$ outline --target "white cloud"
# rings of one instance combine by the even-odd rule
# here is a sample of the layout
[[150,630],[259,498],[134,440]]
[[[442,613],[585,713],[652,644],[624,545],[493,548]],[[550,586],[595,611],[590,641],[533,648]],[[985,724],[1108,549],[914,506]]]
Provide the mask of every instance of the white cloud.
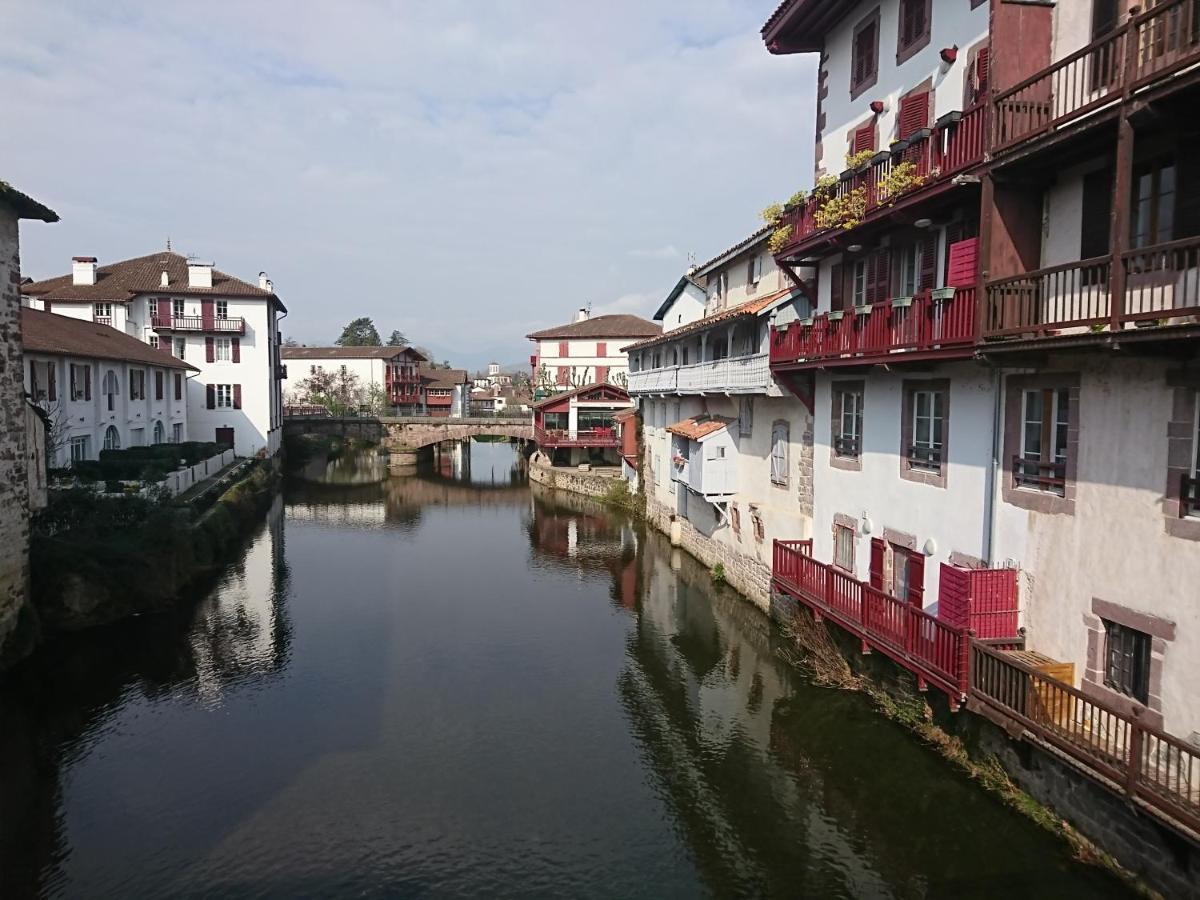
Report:
[[284,330],[309,343],[332,339],[354,314],[372,315],[379,326],[470,353],[505,342],[521,356],[525,321],[543,325],[565,321],[588,295],[616,297],[595,307],[635,304],[650,312],[678,277],[684,251],[705,258],[751,231],[759,209],[811,181],[814,60],[769,56],[757,33],[772,3],[613,0],[601,5],[510,0],[495,3],[356,0],[331,5],[209,0],[201,17],[190,6],[121,0],[99,7],[79,1],[54,4],[1,4],[0,89],[8,122],[21,123],[3,152],[3,177],[60,211],[62,223],[23,229],[25,271],[37,277],[65,272],[70,256],[86,252],[111,260],[145,253],[165,242],[215,258],[220,267],[246,276],[266,268],[292,311]]

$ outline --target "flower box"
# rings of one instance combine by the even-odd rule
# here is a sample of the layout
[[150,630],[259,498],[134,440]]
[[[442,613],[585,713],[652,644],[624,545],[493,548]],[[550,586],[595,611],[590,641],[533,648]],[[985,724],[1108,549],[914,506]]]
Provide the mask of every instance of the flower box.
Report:
[[911,307],[913,300],[913,296],[905,296],[893,298],[892,303],[892,308],[906,308]]
[[935,288],[931,292],[932,299],[936,301],[948,301],[953,299],[956,293],[956,289],[952,287]]
[[827,319],[832,322],[840,321],[843,318],[844,312],[843,310],[838,310],[836,311],[832,311],[827,314]]
[[855,307],[856,316],[867,316],[872,312],[873,306],[867,304],[859,305]]

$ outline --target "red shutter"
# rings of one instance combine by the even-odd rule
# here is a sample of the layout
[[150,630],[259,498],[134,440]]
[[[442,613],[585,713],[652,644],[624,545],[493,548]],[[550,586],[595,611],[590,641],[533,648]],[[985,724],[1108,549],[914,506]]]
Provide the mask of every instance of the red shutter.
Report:
[[921,241],[919,249],[920,254],[919,285],[919,290],[932,290],[936,285],[937,231],[930,230]]
[[598,342],[597,345],[596,356],[602,358],[607,356],[607,346],[606,342]]
[[208,409],[216,409],[216,396],[215,385],[210,384],[206,386],[206,405]]
[[976,102],[983,99],[987,92],[990,72],[990,58],[989,47],[983,47],[978,52],[976,60],[975,82],[976,80],[975,97]]
[[596,383],[604,383],[608,381],[609,366],[597,366],[596,371]]
[[835,311],[843,308],[844,279],[843,270],[843,265],[840,263],[831,266],[830,273],[830,309]]
[[901,98],[899,116],[899,138],[902,140],[928,125],[929,107],[929,93],[925,91],[920,91]]
[[867,275],[867,302],[871,304],[882,302],[890,298],[890,254],[888,249],[882,248],[875,251],[868,260]]
[[872,537],[870,547],[870,586],[879,590],[883,590],[884,557],[886,545],[882,539]]
[[205,344],[206,362],[211,363],[215,362],[215,346],[213,337],[205,337]]
[[159,336],[159,350],[171,356],[172,350],[173,338],[168,335]]
[[212,330],[215,326],[214,300],[206,299],[201,301],[202,327],[207,330]]
[[558,354],[560,358],[565,358],[569,357],[569,343],[566,341],[559,341],[559,350]]
[[161,325],[167,327],[171,327],[172,309],[171,300],[168,298],[157,298],[157,317]]
[[51,401],[57,401],[56,371],[56,363],[50,362],[48,365],[48,399]]
[[240,363],[240,338],[231,338],[231,359],[233,363]]
[[852,154],[856,155],[867,150],[874,150],[876,145],[875,140],[875,125],[873,122],[855,130],[853,138]]
[[92,400],[91,369],[91,365],[84,365],[84,399],[88,401]]
[[233,409],[242,409],[242,386],[236,383],[233,387]]
[[182,375],[177,372],[174,376],[174,399],[178,401],[182,400]]
[[164,373],[161,371],[155,371],[155,389],[156,395],[155,399],[161,401],[164,397]]
[[907,561],[909,572],[909,598],[899,598],[906,599],[912,605],[918,608],[923,608],[924,577],[925,557],[921,552],[908,552]]
[[953,287],[973,287],[976,283],[976,272],[978,248],[978,237],[952,243],[948,249],[948,266],[947,285]]
[[568,372],[568,367],[564,366],[559,366],[557,369],[556,385],[566,385],[569,379]]

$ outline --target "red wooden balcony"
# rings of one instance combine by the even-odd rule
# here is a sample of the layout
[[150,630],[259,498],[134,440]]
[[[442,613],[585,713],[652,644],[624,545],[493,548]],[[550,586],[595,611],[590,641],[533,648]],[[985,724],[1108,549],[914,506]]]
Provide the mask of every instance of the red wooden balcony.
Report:
[[561,429],[547,429],[538,426],[535,430],[535,438],[538,445],[544,448],[617,448],[621,446],[621,437],[616,428],[600,428],[572,431]]
[[797,322],[772,330],[770,361],[772,368],[823,367],[834,365],[859,365],[885,361],[905,354],[927,356],[969,355],[976,338],[976,288],[957,288],[949,299],[935,299],[932,292],[925,291],[908,300],[892,299],[863,308],[852,308],[839,312],[818,314],[809,323]]
[[1131,94],[1151,84],[1159,84],[1171,73],[1200,61],[1200,23],[1195,0],[1168,0],[1129,19],[1126,23],[1075,52],[1070,54],[993,97],[993,155],[1056,132],[1120,102],[1128,90]]
[[968,690],[969,635],[966,628],[952,626],[919,608],[860,581],[833,566],[819,562],[811,557],[811,541],[787,542],[776,540],[773,546],[773,586],[808,606],[819,616],[827,618],[862,640],[864,650],[877,650],[916,675],[921,689],[930,684],[947,694],[953,709],[965,698]]
[[[947,115],[933,129],[923,129],[888,152],[884,151],[852,177],[841,180],[834,189],[836,196],[845,196],[861,189],[866,195],[866,221],[882,217],[901,199],[916,198],[965,170],[983,162],[988,108],[981,102],[964,113]],[[823,229],[816,224],[819,204],[805,203],[787,210],[780,224],[791,229],[789,240],[777,256],[789,256],[803,248],[808,239],[821,232],[835,229]],[[887,188],[889,175],[901,163],[911,163],[923,183],[901,195],[892,195]]]
[[[1117,331],[1135,325],[1147,326],[1189,323],[1200,315],[1200,238],[1190,238],[1159,245],[1128,251],[1116,257],[1105,256],[1043,268],[1020,275],[996,279],[987,282],[983,330],[984,338],[1057,336],[1064,330]],[[1123,268],[1124,290],[1114,301],[1110,288],[1116,266]]]
[[160,316],[155,314],[151,316],[151,327],[157,330],[226,333],[233,333],[241,335],[245,334],[245,321],[243,317],[209,318],[198,316]]

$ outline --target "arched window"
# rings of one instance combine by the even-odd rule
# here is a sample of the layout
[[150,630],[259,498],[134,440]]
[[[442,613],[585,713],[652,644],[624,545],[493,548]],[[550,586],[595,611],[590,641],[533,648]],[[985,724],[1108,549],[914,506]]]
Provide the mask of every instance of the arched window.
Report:
[[104,377],[102,385],[102,393],[106,394],[107,408],[110,411],[114,410],[115,404],[115,398],[119,393],[119,381],[114,370],[108,370]]
[[106,430],[103,443],[103,448],[107,450],[117,450],[121,448],[121,443],[118,431],[116,427],[110,425]]
[[154,424],[152,442],[154,444],[160,444],[165,443],[165,428],[163,423],[161,420],[157,420]]

